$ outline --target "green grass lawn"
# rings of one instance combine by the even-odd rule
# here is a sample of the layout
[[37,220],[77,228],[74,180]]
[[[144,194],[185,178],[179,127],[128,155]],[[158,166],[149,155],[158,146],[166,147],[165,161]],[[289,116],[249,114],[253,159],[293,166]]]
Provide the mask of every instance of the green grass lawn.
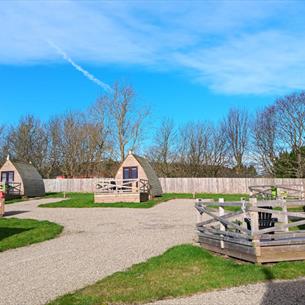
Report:
[[231,259],[226,259],[222,257],[212,255],[207,251],[195,246],[189,245],[181,245],[170,249],[160,256],[151,258],[146,262],[135,265],[123,272],[118,272],[94,284],[70,294],[60,297],[48,305],[90,305],[141,304],[152,301],[168,298],[172,298],[191,295],[200,292],[206,292],[211,290],[237,286],[247,284],[274,279],[293,279],[298,277],[305,276],[305,262],[285,262],[269,265],[258,265],[247,263],[238,263]]
[[[48,207],[54,208],[58,207],[77,208],[101,207],[124,208],[150,208],[158,204],[172,199],[183,198],[189,199],[194,197],[192,194],[184,194],[168,193],[161,196],[145,202],[139,203],[132,202],[128,203],[124,202],[110,203],[94,203],[94,195],[91,193],[66,193],[66,195],[69,199],[54,203],[43,204],[39,207]],[[223,198],[227,201],[239,201],[241,197],[248,196],[244,194],[211,194],[203,193],[201,194],[196,194],[196,198],[213,198],[215,201],[219,198]],[[57,193],[52,196],[55,197],[63,197],[63,193]],[[48,197],[52,197],[51,195]]]
[[4,251],[9,249],[16,248],[40,242],[53,238],[62,232],[63,227],[55,223],[47,221],[40,221],[28,219],[8,218],[0,218],[0,252]]
[[17,198],[13,199],[9,199],[5,200],[5,204],[9,204],[21,202],[32,199],[33,198]]
[[46,193],[45,196],[41,197],[23,197],[11,199],[6,200],[5,203],[5,204],[9,204],[22,202],[32,200],[38,200],[44,198],[54,198],[63,197],[63,193]]

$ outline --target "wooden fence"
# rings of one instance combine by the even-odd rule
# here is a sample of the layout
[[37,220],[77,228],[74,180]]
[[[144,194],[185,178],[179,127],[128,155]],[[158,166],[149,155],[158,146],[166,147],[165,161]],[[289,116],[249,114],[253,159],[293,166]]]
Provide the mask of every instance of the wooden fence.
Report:
[[[160,178],[161,185],[164,193],[219,193],[249,193],[249,186],[254,185],[277,185],[282,184],[286,185],[305,184],[305,179],[301,179],[257,178]],[[104,178],[95,178],[91,179],[44,179],[46,192],[95,192],[97,183]]]
[[240,194],[249,192],[249,186],[256,185],[278,185],[282,184],[286,185],[305,184],[305,179],[291,179],[257,178],[159,178],[162,186],[163,192],[170,193],[213,193],[232,193]]
[[[305,259],[305,232],[304,228],[305,220],[305,212],[290,212],[288,207],[304,207],[305,201],[291,198],[277,198],[273,200],[262,200],[258,201],[257,198],[250,198],[249,202],[244,201],[240,202],[225,202],[221,198],[218,203],[213,203],[205,202],[199,199],[196,200],[196,208],[200,215],[197,222],[198,242],[205,248],[212,251],[248,261],[262,263]],[[225,213],[225,207],[240,207],[239,211],[231,213]],[[210,218],[207,220],[203,220],[202,215],[205,215]],[[295,228],[291,231],[290,232],[290,228]]]

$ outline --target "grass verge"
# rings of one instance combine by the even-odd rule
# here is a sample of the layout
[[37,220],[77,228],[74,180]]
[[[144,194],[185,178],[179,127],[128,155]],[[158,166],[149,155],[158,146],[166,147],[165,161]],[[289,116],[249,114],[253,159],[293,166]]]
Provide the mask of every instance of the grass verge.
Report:
[[[156,197],[151,200],[144,202],[139,203],[133,202],[125,203],[127,202],[107,203],[94,203],[94,195],[91,193],[66,193],[67,198],[69,199],[54,203],[43,204],[39,207],[45,207],[54,208],[58,207],[75,208],[103,207],[104,208],[110,207],[115,208],[150,208],[158,204],[169,200],[182,198],[189,199],[193,198],[192,194],[184,193],[186,194],[170,193],[166,193],[159,197]],[[200,194],[196,194],[196,198],[211,198],[215,200],[219,198],[223,198],[227,201],[239,201],[241,197],[248,196],[244,194],[214,194],[202,193]],[[63,197],[63,193],[57,193],[52,197]]]
[[63,227],[55,223],[47,221],[40,221],[29,219],[7,218],[0,218],[0,252],[4,251],[9,249],[16,248],[40,242],[53,238],[62,232]]
[[151,258],[146,262],[135,265],[123,272],[116,273],[94,284],[70,294],[65,295],[48,304],[51,305],[94,305],[141,304],[157,300],[191,295],[195,293],[259,282],[274,279],[292,279],[305,275],[305,262],[284,262],[271,265],[256,265],[248,263],[239,264],[233,260],[210,254],[209,252],[198,247],[190,245],[180,245],[170,249],[160,256]]
[[23,202],[31,200],[37,200],[47,198],[54,198],[63,197],[63,193],[46,193],[45,196],[41,197],[23,197],[11,199],[6,200],[5,203],[6,204],[11,204],[16,203]]
[[[10,204],[22,202],[30,200],[38,199],[39,198],[30,197],[24,198],[24,197],[22,198],[6,199],[5,202],[5,204]],[[39,199],[41,199],[40,197]]]

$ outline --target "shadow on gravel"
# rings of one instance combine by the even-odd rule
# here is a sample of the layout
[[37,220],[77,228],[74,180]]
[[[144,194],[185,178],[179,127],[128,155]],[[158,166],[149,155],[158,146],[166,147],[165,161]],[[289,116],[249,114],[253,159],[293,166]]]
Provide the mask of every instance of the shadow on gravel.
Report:
[[[260,305],[305,305],[305,280],[300,280],[285,282],[269,282],[267,285],[267,290],[263,297],[262,301],[261,301]],[[272,273],[271,275],[266,275],[271,278],[272,280]]]
[[25,210],[20,210],[18,211],[8,211],[4,213],[5,218],[7,216],[12,216],[20,214],[30,212]]

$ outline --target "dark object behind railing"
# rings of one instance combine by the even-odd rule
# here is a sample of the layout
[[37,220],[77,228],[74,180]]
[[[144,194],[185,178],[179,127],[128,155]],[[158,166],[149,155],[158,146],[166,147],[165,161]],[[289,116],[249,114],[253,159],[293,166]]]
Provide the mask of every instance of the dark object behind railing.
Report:
[[[258,213],[258,221],[259,229],[262,229],[274,227],[276,222],[278,222],[278,218],[273,218],[271,213],[259,212]],[[251,230],[251,223],[250,219],[246,218],[243,220],[246,222],[248,231],[249,230]],[[268,206],[270,207],[260,207],[264,209],[268,209],[272,210],[272,207]],[[274,233],[273,231],[272,233]]]

